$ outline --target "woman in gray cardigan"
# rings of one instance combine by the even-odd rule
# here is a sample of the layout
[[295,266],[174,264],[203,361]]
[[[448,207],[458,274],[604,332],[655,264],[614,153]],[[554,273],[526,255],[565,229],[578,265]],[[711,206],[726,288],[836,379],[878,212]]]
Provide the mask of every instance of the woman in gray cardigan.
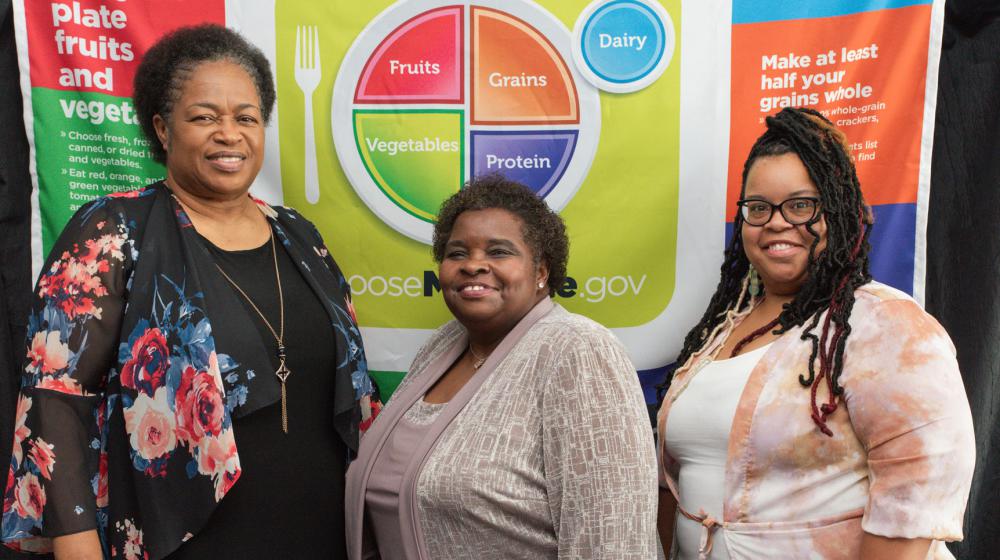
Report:
[[407,376],[361,442],[358,458],[349,469],[346,496],[348,549],[352,559],[647,559],[656,557],[656,464],[651,431],[638,379],[623,347],[604,326],[563,309],[550,298],[565,279],[569,243],[561,219],[527,188],[496,175],[475,179],[444,203],[436,224],[433,248],[445,302],[456,319],[436,331],[418,353]]

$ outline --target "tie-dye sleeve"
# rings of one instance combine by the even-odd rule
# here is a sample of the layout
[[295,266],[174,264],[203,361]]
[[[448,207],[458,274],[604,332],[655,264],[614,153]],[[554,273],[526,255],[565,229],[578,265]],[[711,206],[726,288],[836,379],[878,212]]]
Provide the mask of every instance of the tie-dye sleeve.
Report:
[[855,432],[867,450],[870,481],[869,498],[861,527],[868,533],[887,537],[931,539],[949,541],[962,539],[962,524],[975,461],[975,448],[971,413],[951,341],[941,326],[912,300],[891,300],[877,303],[872,314],[852,320],[853,332],[845,356],[845,378],[841,380],[849,413]]

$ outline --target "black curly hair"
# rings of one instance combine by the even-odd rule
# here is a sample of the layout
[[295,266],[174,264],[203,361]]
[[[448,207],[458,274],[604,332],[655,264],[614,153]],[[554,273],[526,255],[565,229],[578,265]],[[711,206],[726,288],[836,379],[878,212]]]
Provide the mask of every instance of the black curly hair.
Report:
[[133,99],[140,124],[154,159],[161,163],[166,163],[166,154],[157,136],[153,123],[153,116],[158,114],[167,122],[186,82],[197,66],[206,62],[227,61],[238,65],[246,71],[255,85],[260,101],[260,108],[265,124],[269,121],[274,105],[276,96],[274,82],[269,63],[263,53],[234,31],[214,23],[195,26],[178,28],[164,36],[147,51],[138,68],[133,83]]
[[569,252],[569,242],[564,223],[559,215],[547,206],[545,202],[526,186],[497,174],[490,174],[473,178],[457,193],[445,200],[439,211],[434,228],[432,249],[435,261],[439,263],[443,261],[445,247],[457,219],[463,212],[496,208],[505,210],[519,217],[522,222],[522,234],[526,243],[532,252],[535,264],[545,262],[548,268],[548,287],[550,296],[562,287],[566,277]]
[[[807,279],[793,300],[785,304],[775,323],[756,336],[777,325],[776,335],[798,326],[806,325],[800,337],[811,342],[812,349],[808,363],[803,363],[799,383],[810,390],[812,419],[824,434],[832,435],[824,420],[838,408],[836,400],[843,392],[839,379],[843,366],[843,352],[851,329],[848,321],[853,307],[855,289],[871,280],[868,257],[872,218],[864,199],[844,134],[818,112],[807,108],[786,108],[766,119],[767,130],[756,140],[745,162],[742,175],[741,199],[744,193],[749,170],[759,158],[793,153],[798,156],[819,191],[821,214],[827,226],[827,246],[821,253],[815,253],[820,239],[813,226],[820,219],[819,215],[804,226],[814,237],[810,250]],[[734,233],[726,250],[719,284],[701,320],[687,335],[675,369],[658,389],[661,401],[675,373],[711,342],[717,327],[735,312],[743,311],[750,305],[747,278],[750,266],[742,242],[743,217],[737,208],[734,220]],[[817,389],[821,383],[825,384],[829,393],[827,402],[817,407]],[[827,309],[826,319],[820,328],[819,321]]]

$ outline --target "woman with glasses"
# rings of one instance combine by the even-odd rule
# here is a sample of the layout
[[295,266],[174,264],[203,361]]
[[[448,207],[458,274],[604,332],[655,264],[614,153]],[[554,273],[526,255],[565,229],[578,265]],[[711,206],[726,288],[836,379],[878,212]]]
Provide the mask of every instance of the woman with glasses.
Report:
[[974,441],[970,411],[950,339],[940,325],[906,294],[871,279],[868,255],[872,218],[864,200],[843,134],[814,110],[788,108],[766,119],[767,129],[753,146],[744,167],[733,236],[726,251],[719,284],[699,324],[688,333],[674,371],[667,378],[658,418],[661,472],[659,528],[665,551],[679,558],[885,558],[902,559],[953,558],[942,541],[959,540],[974,464]]

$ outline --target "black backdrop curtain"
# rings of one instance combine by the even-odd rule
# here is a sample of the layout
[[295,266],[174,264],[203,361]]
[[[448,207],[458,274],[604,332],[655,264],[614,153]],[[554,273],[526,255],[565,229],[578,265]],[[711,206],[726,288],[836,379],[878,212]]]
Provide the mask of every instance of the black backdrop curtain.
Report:
[[965,522],[965,540],[950,547],[960,559],[1000,559],[1000,378],[1000,7],[996,1],[952,0],[946,3],[946,20],[939,78],[939,90],[932,165],[929,215],[926,308],[939,319],[954,340],[975,423],[977,447],[977,466]]
[[[949,0],[946,5],[944,40],[940,66],[937,114],[933,154],[928,233],[926,307],[947,329],[955,342],[975,421],[978,459],[965,525],[965,542],[950,545],[959,559],[1000,559],[1000,384],[1000,5],[994,0]],[[28,150],[24,132],[10,0],[0,0],[0,450],[5,465],[12,436],[14,406],[30,290],[29,217],[30,178],[28,172]],[[3,549],[0,558],[23,558]]]
[[[29,153],[22,116],[22,105],[10,0],[0,0],[0,443],[0,457],[4,480],[8,469],[12,439],[14,409],[19,380],[18,372],[20,359],[24,356],[25,321],[27,317],[29,296],[32,288],[30,264],[30,201],[31,185],[28,167]],[[2,547],[0,558],[20,558],[28,556],[8,552]]]

